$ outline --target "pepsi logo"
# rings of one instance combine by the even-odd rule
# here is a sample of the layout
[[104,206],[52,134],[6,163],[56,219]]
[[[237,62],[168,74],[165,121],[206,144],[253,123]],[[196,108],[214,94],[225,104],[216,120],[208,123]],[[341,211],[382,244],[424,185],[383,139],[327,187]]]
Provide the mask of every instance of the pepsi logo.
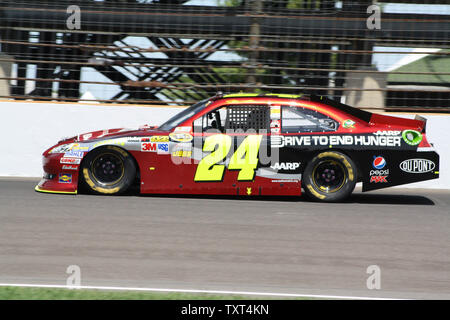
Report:
[[374,156],[374,159],[372,164],[374,169],[375,169],[379,170],[384,168],[386,164],[386,160],[381,156]]

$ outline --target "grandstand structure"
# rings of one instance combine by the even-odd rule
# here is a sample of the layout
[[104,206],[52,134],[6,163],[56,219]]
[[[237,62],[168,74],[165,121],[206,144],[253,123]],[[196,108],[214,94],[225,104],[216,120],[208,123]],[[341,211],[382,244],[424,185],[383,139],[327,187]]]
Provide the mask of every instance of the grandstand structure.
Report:
[[[218,91],[229,92],[259,92],[320,94],[339,100],[353,100],[357,106],[369,109],[375,106],[388,110],[428,110],[450,113],[450,84],[446,81],[449,77],[450,34],[450,14],[425,14],[414,12],[395,13],[384,11],[391,1],[376,1],[381,11],[381,27],[372,29],[368,25],[368,20],[373,14],[368,8],[374,4],[372,0],[349,1],[321,0],[196,0],[161,0],[47,1],[0,0],[0,63],[8,72],[0,72],[0,97],[4,99],[25,99],[63,101],[82,101],[83,91],[89,90],[96,100],[104,102],[146,104],[188,104],[213,95]],[[440,68],[399,68],[387,71],[374,65],[374,56],[423,55]],[[76,17],[73,5],[79,8],[79,26],[70,25]],[[431,0],[427,4],[446,7],[446,0]],[[412,4],[420,1],[395,0],[395,3]],[[445,79],[428,84],[422,79]],[[362,75],[361,81],[355,81],[355,75]]]

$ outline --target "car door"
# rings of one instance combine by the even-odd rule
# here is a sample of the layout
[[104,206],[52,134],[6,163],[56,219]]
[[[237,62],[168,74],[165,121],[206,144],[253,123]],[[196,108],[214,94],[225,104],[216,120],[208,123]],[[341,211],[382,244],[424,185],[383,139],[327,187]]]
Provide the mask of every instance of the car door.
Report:
[[270,148],[269,143],[270,128],[269,109],[266,104],[256,105],[240,104],[242,105],[229,105],[218,107],[194,121],[194,126],[197,132],[201,128],[201,134],[194,132],[193,146],[194,156],[197,162],[193,179],[197,192],[205,194],[232,194],[245,195],[260,194],[257,173],[262,164],[260,155],[265,155]]

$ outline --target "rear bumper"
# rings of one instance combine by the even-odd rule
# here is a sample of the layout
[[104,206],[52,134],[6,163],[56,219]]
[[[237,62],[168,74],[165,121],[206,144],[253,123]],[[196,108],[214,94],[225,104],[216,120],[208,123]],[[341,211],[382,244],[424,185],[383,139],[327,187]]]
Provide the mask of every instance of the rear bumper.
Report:
[[[389,187],[430,180],[439,178],[439,155],[435,152],[433,148],[422,148],[417,151],[400,151],[380,152],[376,154],[385,157],[386,164],[383,168],[378,170],[372,167],[367,166],[363,171],[363,191],[369,191]],[[365,163],[370,163],[374,159],[367,158]]]

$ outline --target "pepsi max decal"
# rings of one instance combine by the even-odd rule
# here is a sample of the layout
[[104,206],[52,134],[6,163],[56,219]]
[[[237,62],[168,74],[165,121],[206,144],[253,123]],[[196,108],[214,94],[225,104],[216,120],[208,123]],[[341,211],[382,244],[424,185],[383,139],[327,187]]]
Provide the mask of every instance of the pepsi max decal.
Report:
[[372,166],[374,170],[371,170],[369,174],[370,176],[370,183],[387,183],[388,181],[387,179],[389,175],[389,169],[382,170],[386,167],[387,162],[384,157],[380,156],[373,156]]
[[384,168],[386,164],[386,160],[381,156],[375,156],[372,164],[373,168],[379,170]]

